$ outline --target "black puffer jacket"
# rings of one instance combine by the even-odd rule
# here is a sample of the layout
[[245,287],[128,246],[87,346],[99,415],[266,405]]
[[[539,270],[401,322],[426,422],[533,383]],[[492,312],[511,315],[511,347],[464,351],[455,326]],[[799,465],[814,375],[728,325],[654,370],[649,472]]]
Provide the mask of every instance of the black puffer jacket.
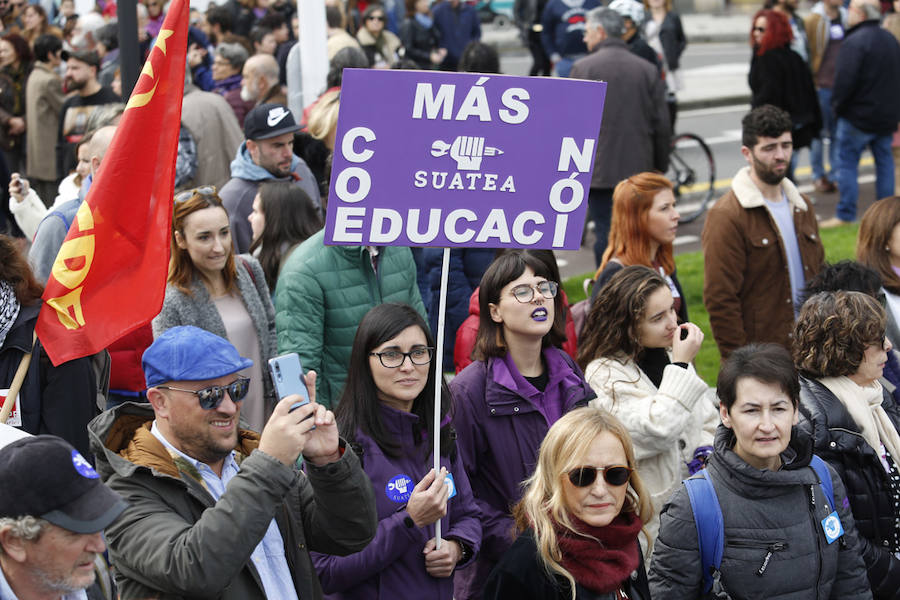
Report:
[[[815,472],[809,465],[812,454],[812,440],[806,433],[794,427],[788,448],[781,455],[783,466],[779,471],[759,470],[749,465],[732,450],[735,439],[732,430],[720,424],[715,439],[715,449],[707,467],[722,509],[725,543],[721,569],[721,581],[731,598],[738,600],[764,598],[768,600],[866,600],[872,598],[860,552],[858,536],[840,477],[832,470],[833,493],[837,511],[845,532],[842,538],[830,544],[826,541],[821,521],[834,510],[825,498]],[[682,485],[661,512],[659,535],[654,547],[649,574],[651,597],[668,600],[694,600],[701,598],[702,568],[693,513],[686,489]]]
[[[803,418],[799,426],[814,437],[815,452],[830,464],[839,474],[845,485],[859,534],[862,552],[875,600],[900,599],[900,560],[892,553],[898,550],[894,545],[896,521],[895,503],[887,475],[875,451],[865,442],[858,427],[840,400],[820,382],[801,377],[801,410]],[[890,397],[886,395],[882,406],[896,425],[900,424],[900,412]],[[893,457],[894,461],[900,461],[900,457]]]

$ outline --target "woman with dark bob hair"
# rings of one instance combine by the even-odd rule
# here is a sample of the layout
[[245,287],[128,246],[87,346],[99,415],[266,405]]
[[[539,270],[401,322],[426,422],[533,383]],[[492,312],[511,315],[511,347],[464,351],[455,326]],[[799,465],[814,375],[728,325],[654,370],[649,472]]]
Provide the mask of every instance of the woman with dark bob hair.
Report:
[[25,355],[31,353],[31,359],[19,392],[15,408],[8,423],[32,434],[51,434],[65,439],[87,458],[91,456],[86,425],[100,412],[97,405],[97,384],[90,358],[75,359],[56,366],[52,364],[35,332],[35,327],[42,304],[41,297],[44,287],[37,282],[27,261],[18,248],[18,244],[6,235],[0,235],[0,386],[5,396]]
[[523,498],[514,509],[519,536],[487,581],[484,600],[607,599],[650,600],[649,591],[638,536],[643,524],[651,518],[652,506],[637,470],[629,435],[623,424],[607,412],[587,407],[570,411],[551,427],[542,443],[534,473],[525,483]]
[[876,201],[866,210],[861,219],[856,248],[857,259],[863,264],[873,269],[879,274],[886,301],[885,306],[887,317],[887,334],[893,346],[900,345],[900,275],[900,196],[893,196]]
[[265,363],[276,354],[274,309],[263,271],[256,259],[249,255],[235,256],[227,212],[214,186],[204,186],[175,195],[168,280],[161,312],[152,322],[154,338],[173,326],[193,325],[227,339],[237,348],[241,355],[252,359],[253,365],[242,375],[249,378],[249,390],[242,404],[241,416],[253,431],[261,432],[277,401]]
[[[471,560],[481,544],[481,527],[468,479],[454,442],[455,435],[449,423],[450,394],[442,382],[440,411],[443,418],[439,432],[441,447],[441,472],[435,473],[433,466],[435,391],[435,343],[423,318],[416,310],[406,304],[388,303],[373,307],[360,322],[353,344],[346,383],[335,414],[340,433],[356,449],[374,489],[379,522],[375,538],[363,551],[346,556],[312,555],[324,590],[330,599],[391,600],[399,598],[427,598],[437,600],[453,600],[452,574],[456,567]],[[440,519],[442,536],[441,548],[435,549],[434,525]]]
[[514,525],[510,509],[521,497],[520,483],[529,476],[537,460],[538,448],[551,425],[574,407],[584,405],[595,396],[576,363],[559,348],[565,337],[565,316],[558,281],[553,280],[547,264],[526,250],[514,250],[496,257],[479,282],[479,325],[474,354],[476,360],[458,374],[450,384],[455,404],[454,425],[461,434],[457,444],[482,515],[483,539],[482,549],[474,565],[459,572],[456,577],[455,598],[459,600],[481,597],[486,577],[511,544]]
[[[793,426],[798,423],[799,385],[789,352],[776,344],[751,344],[733,352],[720,370],[717,386],[722,424],[717,428],[714,451],[709,458],[705,474],[714,490],[721,512],[724,539],[721,563],[713,573],[704,573],[705,566],[698,550],[698,527],[686,487],[681,485],[660,515],[660,528],[650,565],[650,587],[653,597],[675,600],[727,597],[736,600],[755,598],[778,599],[799,598],[871,600],[857,533],[841,477],[828,465],[835,507],[811,464],[813,457],[813,439],[807,431]],[[702,513],[703,530],[716,527],[712,509]],[[711,576],[712,588],[708,596],[703,590],[704,576]]]
[[869,295],[858,292],[823,292],[810,297],[803,306],[794,329],[794,361],[800,373],[802,428],[814,436],[815,451],[839,473],[847,488],[847,494],[860,534],[861,550],[875,599],[900,598],[900,495],[900,434],[900,410],[879,381],[892,346],[885,336],[885,313],[879,303]]
[[672,184],[664,175],[645,171],[632,176],[618,183],[613,193],[612,218],[607,246],[594,279],[592,303],[610,278],[625,267],[635,265],[643,265],[651,268],[665,278],[673,297],[679,322],[688,322],[688,314],[681,287],[676,275],[673,247],[680,216],[676,208]]
[[[648,497],[658,512],[683,479],[699,468],[703,459],[712,449],[713,436],[718,420],[710,390],[691,365],[701,346],[704,333],[693,323],[678,324],[674,299],[667,281],[655,270],[642,266],[629,266],[616,273],[601,291],[588,316],[577,359],[597,397],[591,405],[608,411],[624,423],[632,438],[640,471],[648,490]],[[648,541],[656,534],[659,519],[655,516],[647,523]]]
[[306,192],[291,182],[270,180],[261,183],[252,205],[252,210],[248,218],[251,225],[252,241],[249,251],[258,259],[263,270],[270,293],[274,293],[278,275],[287,259],[297,246],[321,229],[323,225],[317,209]]

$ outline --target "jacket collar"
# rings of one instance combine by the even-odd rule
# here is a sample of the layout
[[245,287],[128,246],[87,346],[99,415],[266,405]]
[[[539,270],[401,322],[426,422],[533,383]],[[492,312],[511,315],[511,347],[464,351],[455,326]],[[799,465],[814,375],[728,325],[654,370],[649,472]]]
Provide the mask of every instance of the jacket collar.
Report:
[[[105,479],[114,473],[128,477],[139,467],[149,468],[155,476],[167,476],[179,479],[186,473],[202,485],[202,479],[188,469],[182,468],[165,447],[150,431],[155,415],[152,407],[145,403],[127,402],[111,410],[103,412],[90,423],[88,427],[92,450],[96,456],[98,469]],[[238,463],[259,445],[259,433],[239,429],[238,440],[235,450]]]
[[[732,189],[740,205],[745,209],[765,207],[765,201],[761,193],[754,183],[750,176],[750,167],[745,165],[737,174],[732,181]],[[789,179],[784,178],[780,185],[788,201],[795,210],[807,211],[807,206],[796,186]]]

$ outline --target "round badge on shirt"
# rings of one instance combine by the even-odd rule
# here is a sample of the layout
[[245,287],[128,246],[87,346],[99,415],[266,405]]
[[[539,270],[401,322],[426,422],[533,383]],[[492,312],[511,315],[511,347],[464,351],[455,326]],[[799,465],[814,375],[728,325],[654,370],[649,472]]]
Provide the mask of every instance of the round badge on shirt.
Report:
[[414,484],[412,478],[404,474],[398,474],[389,480],[385,488],[386,496],[392,501],[398,503],[404,503],[409,500]]

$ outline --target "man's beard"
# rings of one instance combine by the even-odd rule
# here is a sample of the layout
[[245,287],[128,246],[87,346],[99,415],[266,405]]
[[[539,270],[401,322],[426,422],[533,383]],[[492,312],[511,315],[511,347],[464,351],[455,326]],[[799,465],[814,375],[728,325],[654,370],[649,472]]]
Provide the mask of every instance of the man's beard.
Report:
[[778,185],[785,177],[788,171],[789,161],[786,162],[784,172],[779,174],[756,158],[755,154],[752,154],[753,165],[753,169],[758,178],[765,183],[769,185]]
[[71,79],[65,79],[66,87],[66,91],[76,91],[80,90],[84,88],[87,82],[85,81],[78,81]]

